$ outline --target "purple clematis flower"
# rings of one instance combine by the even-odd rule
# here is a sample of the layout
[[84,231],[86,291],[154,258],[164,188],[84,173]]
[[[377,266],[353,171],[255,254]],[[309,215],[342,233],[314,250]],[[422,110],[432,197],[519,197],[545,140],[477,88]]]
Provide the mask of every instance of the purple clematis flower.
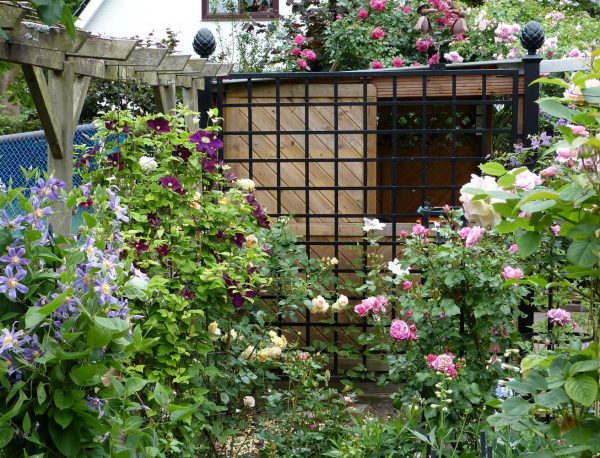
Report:
[[108,130],[113,130],[115,127],[117,123],[117,121],[115,120],[111,120],[106,122],[105,123],[105,128]]
[[180,145],[176,147],[177,148],[173,151],[172,155],[179,158],[185,163],[187,163],[192,153],[188,149],[181,145]]
[[89,264],[90,267],[97,267],[101,269],[105,272],[112,278],[116,278],[116,268],[124,266],[120,260],[119,255],[115,254],[107,253],[102,255],[99,259]]
[[6,267],[5,276],[0,276],[0,293],[8,293],[8,296],[11,301],[16,301],[17,291],[24,294],[28,292],[29,288],[21,283],[19,282],[26,277],[27,274],[25,270],[17,270],[15,273],[15,269],[10,265]]
[[114,152],[108,155],[107,158],[107,164],[112,167],[118,167],[118,171],[123,171],[125,166],[124,165],[123,157],[122,156],[120,152],[118,147],[116,147]]
[[51,207],[40,207],[41,201],[34,197],[32,201],[33,211],[29,214],[25,216],[25,221],[31,224],[34,228],[39,230],[43,230],[44,228],[43,218],[53,213]]
[[84,197],[88,197],[91,196],[91,190],[92,184],[91,182],[87,182],[87,183],[81,185],[80,188]]
[[116,304],[118,309],[109,311],[106,315],[110,318],[118,318],[126,320],[128,318],[130,311],[128,304],[128,299],[125,298],[121,300],[117,300]]
[[21,345],[28,340],[22,330],[15,331],[16,322],[13,324],[11,329],[5,328],[1,330],[0,341],[0,354],[4,354],[8,351],[16,352],[20,350]]
[[0,210],[0,227],[5,227],[11,230],[22,230],[25,228],[22,224],[25,219],[23,216],[19,215],[15,217],[15,218],[11,220],[8,215],[4,210]]
[[253,213],[260,227],[267,229],[270,229],[270,225],[268,217],[256,199],[253,194],[248,194],[246,197],[247,202],[254,207]]
[[167,244],[163,244],[157,247],[156,248],[156,252],[162,257],[164,257],[168,255],[171,251],[171,249],[169,245]]
[[551,142],[552,136],[548,135],[545,131],[540,134],[541,145],[547,147],[551,145]]
[[76,277],[75,281],[73,285],[76,290],[81,290],[84,294],[89,292],[92,282],[92,278],[91,274],[89,270],[89,265],[83,264],[76,269]]
[[183,196],[186,192],[180,182],[176,177],[172,176],[165,176],[167,177],[162,177],[158,180],[163,188],[169,189]]
[[98,419],[102,418],[103,417],[105,413],[104,409],[108,402],[107,400],[96,397],[92,397],[88,395],[86,399],[87,403],[86,401],[88,407],[93,410],[97,410],[98,412]]
[[170,132],[170,128],[169,121],[162,117],[156,117],[158,118],[147,120],[147,127],[159,134]]
[[21,380],[22,378],[22,371],[16,366],[15,366],[13,358],[9,356],[10,357],[6,357],[6,362],[8,373],[9,379],[11,383],[15,383]]
[[134,241],[129,244],[134,248],[135,248],[136,252],[137,255],[141,255],[145,252],[149,250],[149,246],[143,239],[139,239],[141,240]]
[[6,263],[11,266],[15,267],[19,271],[24,270],[23,266],[30,264],[30,260],[24,257],[26,253],[24,247],[16,246],[8,246],[8,255],[1,256],[0,261]]
[[162,222],[156,213],[152,212],[151,212],[147,214],[147,218],[148,222],[152,227],[157,228],[161,227],[162,223]]
[[216,155],[217,150],[223,148],[223,142],[213,133],[208,131],[202,130],[198,130],[188,138],[190,142],[197,143],[196,150],[199,151],[203,151],[207,153],[207,155],[214,159]]
[[42,355],[43,352],[39,346],[39,341],[38,336],[34,334],[28,343],[28,345],[22,348],[22,355],[25,360],[31,362],[38,357]]
[[533,136],[531,139],[531,146],[532,150],[537,151],[539,148],[541,144],[541,143],[540,139],[536,136]]
[[109,304],[113,304],[118,303],[118,299],[113,296],[113,292],[117,289],[117,286],[110,283],[110,275],[103,276],[99,275],[94,287],[94,291],[99,293],[98,299],[102,305]]
[[210,158],[204,157],[206,158],[202,158],[202,165],[204,172],[209,173],[217,173],[217,167],[222,165],[223,161],[219,159],[214,158]]
[[127,208],[120,206],[120,197],[109,189],[106,190],[110,197],[109,206],[110,210],[111,209],[115,212],[115,216],[117,220],[127,223],[129,222],[129,218],[127,215]]
[[181,292],[182,297],[187,300],[192,300],[195,298],[195,294],[192,290],[188,288],[184,288]]
[[246,240],[243,234],[241,233],[236,233],[234,237],[232,238],[231,242],[236,246],[241,249],[246,241]]
[[43,178],[39,178],[35,186],[31,187],[31,192],[37,195],[40,199],[47,198],[54,200],[60,199],[58,194],[59,190],[65,188],[65,183],[52,177],[49,177],[48,181],[44,180]]

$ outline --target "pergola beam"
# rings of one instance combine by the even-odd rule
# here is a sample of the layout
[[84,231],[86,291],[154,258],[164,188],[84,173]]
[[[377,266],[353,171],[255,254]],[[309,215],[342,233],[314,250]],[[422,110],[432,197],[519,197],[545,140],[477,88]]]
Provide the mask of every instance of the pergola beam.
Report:
[[51,27],[41,24],[30,22],[21,22],[21,24],[11,30],[6,30],[8,41],[12,44],[18,44],[33,48],[40,48],[46,50],[56,50],[64,52],[73,53],[77,52],[88,38],[91,32],[77,30],[73,39],[64,28]]
[[167,55],[158,66],[152,66],[140,65],[135,67],[136,71],[141,72],[147,71],[154,72],[179,72],[184,70],[191,56],[189,55]]
[[129,40],[111,39],[96,37],[89,37],[83,44],[81,48],[72,56],[96,58],[99,59],[108,58],[116,60],[127,60],[131,55],[135,49],[137,44],[137,40]]
[[108,65],[133,66],[142,66],[157,67],[163,60],[167,54],[168,49],[164,48],[137,48],[132,51],[127,60],[123,61],[113,59],[109,56],[106,56],[105,63]]
[[21,22],[27,13],[26,9],[13,5],[4,3],[0,3],[0,28],[5,29],[12,29],[18,26]]
[[44,50],[23,45],[14,44],[0,41],[0,60],[19,64],[34,65],[53,70],[62,70],[65,59],[65,53],[60,51],[50,50]]

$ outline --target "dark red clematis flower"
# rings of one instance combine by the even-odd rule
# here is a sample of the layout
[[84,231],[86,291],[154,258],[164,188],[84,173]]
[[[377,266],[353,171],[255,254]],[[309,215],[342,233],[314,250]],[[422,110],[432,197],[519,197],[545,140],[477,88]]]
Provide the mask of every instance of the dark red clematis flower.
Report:
[[130,129],[129,125],[125,122],[122,129],[125,134],[126,134],[130,133]]
[[177,148],[173,151],[172,155],[181,159],[185,163],[187,163],[192,153],[188,149],[181,145],[180,145],[176,147]]
[[161,177],[159,180],[161,184],[164,188],[169,189],[183,196],[186,192],[180,182],[176,177],[172,176],[167,176],[165,177]]
[[159,255],[163,257],[168,255],[171,251],[171,249],[169,245],[168,244],[164,244],[157,247],[156,246],[156,251]]
[[152,212],[151,212],[147,214],[147,218],[148,222],[152,227],[157,228],[161,227],[162,223],[162,222],[156,213]]
[[117,123],[117,121],[115,120],[111,120],[106,122],[105,123],[105,128],[108,130],[113,130],[115,127]]
[[87,200],[84,201],[79,203],[79,205],[80,207],[88,209],[92,207],[93,203],[93,199],[90,197],[88,197]]
[[246,240],[243,234],[241,233],[236,233],[234,237],[232,238],[231,242],[236,246],[241,249],[246,241]]
[[124,170],[124,164],[122,156],[120,152],[119,151],[115,151],[107,156],[107,164],[110,166],[114,167],[118,167],[119,172],[120,171]]
[[246,197],[247,202],[254,207],[253,214],[255,215],[257,222],[259,226],[266,229],[270,229],[270,225],[268,217],[260,205],[256,200],[253,194],[248,194]]
[[202,159],[202,165],[204,172],[209,173],[217,173],[217,166],[221,166],[224,162],[218,159],[214,159],[206,157]]
[[216,153],[219,149],[223,147],[223,142],[213,133],[208,131],[202,130],[198,130],[188,138],[190,142],[197,143],[196,150],[205,152],[212,158],[216,158]]
[[158,118],[147,120],[147,127],[155,132],[160,134],[170,132],[171,129],[168,120],[162,117],[156,117]]
[[193,300],[195,297],[195,293],[191,290],[188,288],[184,288],[181,292],[182,297],[187,300]]
[[144,240],[140,239],[141,240],[134,241],[129,244],[134,248],[135,248],[137,256],[138,255],[140,255],[149,250],[149,246]]

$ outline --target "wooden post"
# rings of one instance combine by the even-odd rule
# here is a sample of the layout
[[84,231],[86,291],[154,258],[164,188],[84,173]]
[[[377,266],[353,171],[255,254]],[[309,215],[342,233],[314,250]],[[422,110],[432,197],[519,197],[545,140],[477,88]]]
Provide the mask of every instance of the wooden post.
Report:
[[[198,90],[200,90],[199,86],[203,87],[204,79],[192,79],[191,88],[183,87],[182,92],[183,104],[188,108],[194,111],[194,112],[198,112],[199,107],[198,100]],[[193,132],[199,128],[198,120],[194,120],[194,116],[186,116],[186,126],[189,131]]]
[[165,114],[167,114],[176,107],[176,101],[175,84],[169,84],[167,85],[161,85],[153,86],[154,95],[159,111]]

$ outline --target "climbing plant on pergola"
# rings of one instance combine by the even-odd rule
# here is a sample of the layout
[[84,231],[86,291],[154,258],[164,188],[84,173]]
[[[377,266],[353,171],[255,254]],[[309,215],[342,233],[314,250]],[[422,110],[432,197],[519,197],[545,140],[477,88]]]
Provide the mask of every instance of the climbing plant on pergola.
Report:
[[[197,90],[203,89],[206,77],[227,75],[233,66],[228,64],[210,63],[205,59],[191,59],[191,55],[168,55],[167,48],[140,48],[137,40],[108,38],[93,36],[88,32],[80,30],[70,34],[63,28],[25,19],[31,10],[17,5],[0,3],[0,27],[5,33],[6,39],[0,38],[0,60],[20,64],[30,90],[48,142],[48,171],[67,184],[67,190],[71,189],[73,174],[73,137],[92,77],[116,81],[135,79],[151,86],[160,111],[166,113],[175,108],[177,86],[182,90],[183,103],[194,111],[198,109]],[[52,223],[55,232],[67,234],[71,227],[71,214],[64,208],[56,210]],[[194,120],[190,117],[187,121],[188,129],[195,130]]]

